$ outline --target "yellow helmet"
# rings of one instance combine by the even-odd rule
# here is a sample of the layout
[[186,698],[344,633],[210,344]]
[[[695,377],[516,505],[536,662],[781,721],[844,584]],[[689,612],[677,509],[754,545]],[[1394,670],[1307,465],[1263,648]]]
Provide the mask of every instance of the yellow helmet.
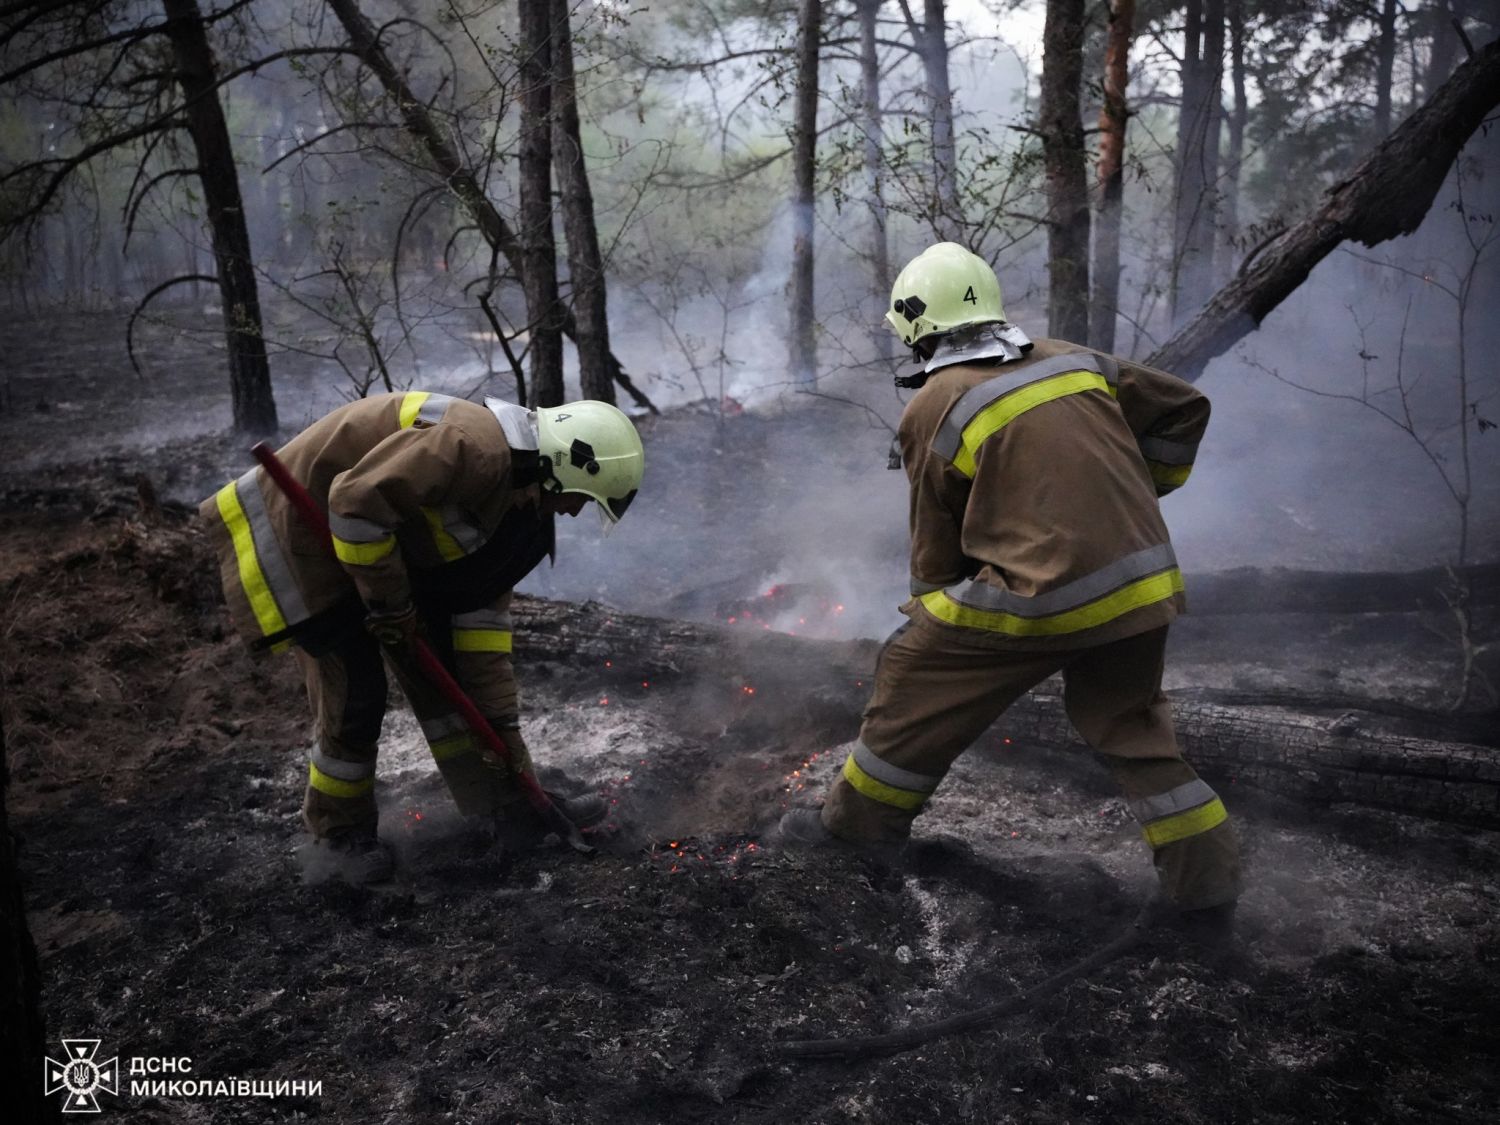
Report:
[[930,247],[903,267],[893,286],[886,320],[906,345],[913,345],[930,336],[945,334],[961,327],[1005,321],[1000,285],[993,269],[985,260],[956,242],[941,242]]
[[586,400],[538,410],[538,452],[552,473],[543,487],[554,493],[579,493],[597,501],[602,522],[617,524],[636,494],[643,475],[644,459],[642,442],[631,420],[618,407],[600,401]]

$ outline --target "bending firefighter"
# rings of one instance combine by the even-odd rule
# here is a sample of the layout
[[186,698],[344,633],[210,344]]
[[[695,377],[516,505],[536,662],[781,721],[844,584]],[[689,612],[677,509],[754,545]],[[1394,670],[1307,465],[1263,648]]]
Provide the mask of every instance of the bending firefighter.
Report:
[[[377,745],[387,698],[386,658],[406,694],[441,773],[462,814],[494,818],[503,840],[539,840],[548,830],[509,770],[481,748],[459,713],[416,669],[410,642],[419,631],[506,743],[517,768],[531,769],[520,727],[509,608],[512,588],[554,549],[554,515],[576,515],[592,499],[607,527],[620,519],[636,494],[643,471],[643,445],[630,419],[610,404],[588,401],[534,411],[490,398],[484,406],[439,394],[414,392],[378,395],[339,407],[280,449],[279,460],[329,516],[333,551],[260,467],[224,487],[200,506],[219,554],[224,589],[235,625],[257,652],[294,648],[303,669],[317,730],[303,809],[304,822],[317,840],[342,853],[345,878],[362,883],[390,877],[392,860],[378,838],[374,788]],[[604,812],[602,800],[552,798],[575,825],[594,823]]]
[[820,811],[795,810],[782,819],[781,835],[789,844],[810,846],[840,841],[888,850],[900,846],[955,759],[1027,690],[1060,670],[1069,720],[1110,767],[1151,849],[1165,897],[1196,921],[1226,927],[1241,886],[1236,841],[1220,798],[1182,758],[1161,684],[1168,625],[1183,608],[1183,583],[1157,500],[1186,481],[1210,415],[1207,398],[1174,376],[1059,340],[1032,340],[1005,319],[998,280],[988,263],[955,243],[940,243],[910,262],[896,280],[887,321],[924,364],[923,372],[898,384],[919,389],[900,418],[899,443],[910,490],[912,600],[902,608],[910,619],[884,647],[859,739]]

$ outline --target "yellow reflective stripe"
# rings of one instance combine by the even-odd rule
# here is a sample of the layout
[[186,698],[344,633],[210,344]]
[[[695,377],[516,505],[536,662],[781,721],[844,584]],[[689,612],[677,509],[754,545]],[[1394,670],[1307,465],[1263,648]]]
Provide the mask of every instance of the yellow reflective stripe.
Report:
[[468,732],[452,735],[429,743],[431,753],[435,761],[440,762],[447,761],[465,754],[470,753],[473,749],[473,740]]
[[1024,387],[1012,394],[1006,395],[977,413],[963,429],[962,444],[953,461],[954,467],[966,476],[973,478],[976,469],[975,460],[978,448],[991,436],[1024,412],[1059,398],[1092,390],[1100,390],[1113,395],[1115,391],[1103,376],[1094,372],[1080,371],[1046,379]]
[[446,561],[453,561],[464,557],[465,553],[457,541],[444,527],[441,516],[436,510],[424,506],[421,511],[429,527],[440,555]]
[[864,771],[856,762],[852,753],[846,760],[843,769],[843,776],[857,791],[875,801],[903,809],[918,809],[927,799],[930,794],[901,789],[881,782]]
[[346,781],[331,776],[319,770],[316,765],[309,763],[309,785],[314,789],[329,796],[340,798],[351,798],[360,796],[373,791],[374,778],[370,777],[357,781]]
[[396,541],[393,535],[383,541],[371,543],[356,543],[332,537],[335,554],[340,561],[355,565],[371,565],[383,559],[393,551]]
[[1161,487],[1170,488],[1180,487],[1188,478],[1192,470],[1192,464],[1180,465],[1170,465],[1159,462],[1147,460],[1147,464],[1154,483]]
[[1185,588],[1180,571],[1175,567],[1168,571],[1132,582],[1106,596],[1088,604],[1050,616],[1035,618],[1026,618],[999,611],[979,609],[962,605],[950,598],[945,591],[938,591],[919,597],[923,606],[936,617],[951,624],[1015,636],[1046,636],[1072,633],[1104,624],[1132,610],[1167,599]]
[[468,629],[453,629],[453,647],[456,652],[489,652],[512,653],[513,633],[507,630]]
[[1218,797],[1204,805],[1148,824],[1143,827],[1143,835],[1151,847],[1155,848],[1208,831],[1227,820],[1227,811]]
[[218,511],[230,534],[236,557],[240,582],[246,594],[253,613],[264,635],[268,636],[286,629],[287,625],[279,606],[266,580],[256,553],[251,528],[237,494],[235,482],[231,482],[216,493]]
[[402,399],[399,415],[399,424],[402,429],[409,428],[414,424],[423,405],[430,396],[430,392],[408,392]]

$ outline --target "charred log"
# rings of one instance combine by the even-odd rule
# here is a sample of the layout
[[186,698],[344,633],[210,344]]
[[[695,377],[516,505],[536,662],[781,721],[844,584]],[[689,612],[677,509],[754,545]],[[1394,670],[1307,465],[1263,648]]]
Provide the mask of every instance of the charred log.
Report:
[[1460,584],[1467,590],[1471,607],[1490,607],[1500,604],[1500,563],[1456,568],[1434,568],[1412,572],[1326,572],[1247,568],[1188,577],[1190,608],[1194,616],[1248,613],[1308,613],[1335,614],[1446,611]]

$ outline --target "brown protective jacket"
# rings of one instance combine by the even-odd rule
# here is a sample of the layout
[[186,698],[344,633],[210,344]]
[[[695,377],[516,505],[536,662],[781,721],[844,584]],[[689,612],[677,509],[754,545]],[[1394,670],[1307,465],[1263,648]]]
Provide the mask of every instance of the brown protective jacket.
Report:
[[903,464],[910,480],[912,600],[902,610],[923,625],[956,631],[979,643],[1030,651],[1088,647],[1164,626],[1183,608],[1182,582],[1157,499],[1186,480],[1209,417],[1209,401],[1191,385],[1163,372],[1061,341],[1041,339],[1023,359],[997,366],[958,364],[937,370],[904,410],[899,430]]
[[[486,545],[509,512],[538,502],[537,486],[516,487],[513,452],[499,421],[488,408],[444,395],[410,392],[372,396],[333,410],[278,451],[278,457],[329,516],[337,559],[261,468],[253,469],[203,502],[200,510],[217,548],[226,597],[237,629],[250,642],[274,639],[277,651],[299,635],[297,627],[351,602],[354,594],[371,610],[392,610],[411,604],[414,571],[434,572],[472,556]],[[510,659],[509,588],[451,614],[451,646],[468,672],[466,685],[489,716],[503,718],[517,707]]]

